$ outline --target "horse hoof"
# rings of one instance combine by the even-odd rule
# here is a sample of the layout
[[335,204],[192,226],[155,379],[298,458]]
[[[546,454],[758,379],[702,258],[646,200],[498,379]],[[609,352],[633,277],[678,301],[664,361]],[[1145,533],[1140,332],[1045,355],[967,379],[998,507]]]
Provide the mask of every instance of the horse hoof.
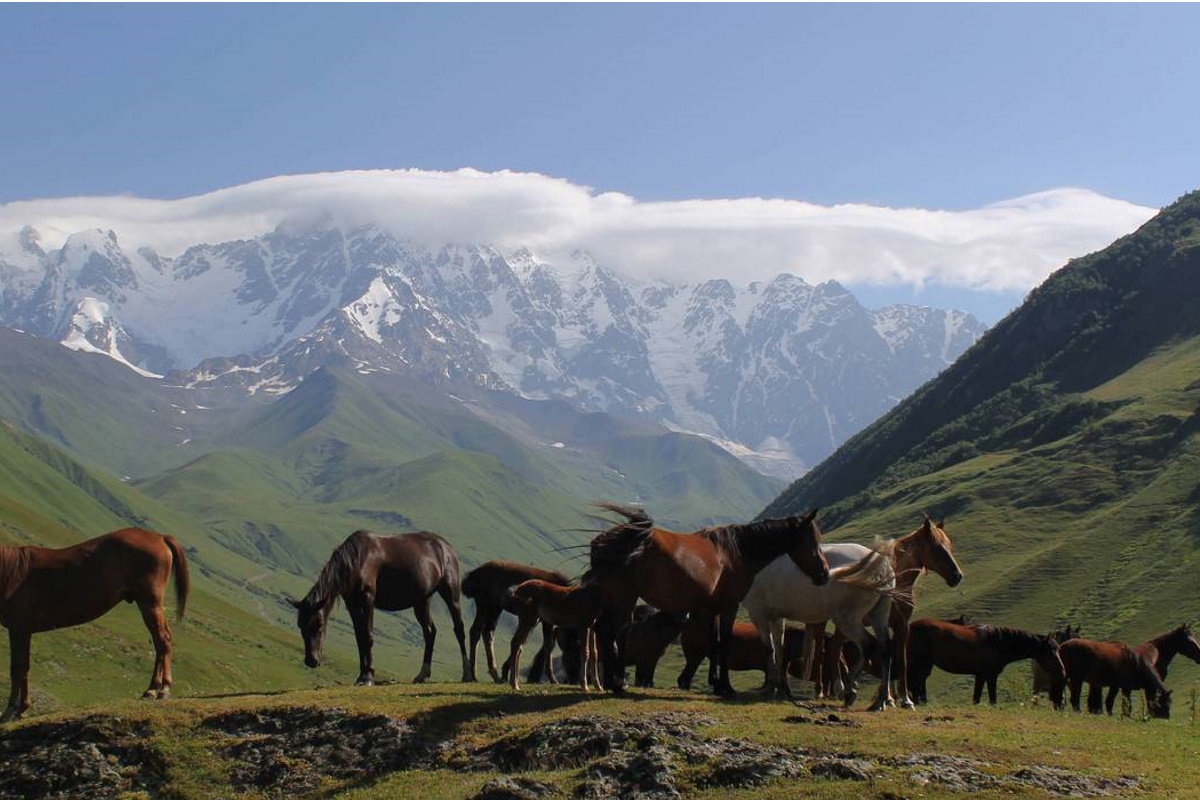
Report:
[[162,700],[169,699],[171,695],[170,688],[165,687],[159,690],[157,699]]
[[373,679],[369,678],[359,678],[354,685],[359,686],[370,686],[374,685]]
[[899,707],[906,710],[912,710],[916,707],[914,703],[911,699],[907,698],[900,702]]
[[142,694],[142,699],[158,699],[158,694],[157,690],[148,689]]

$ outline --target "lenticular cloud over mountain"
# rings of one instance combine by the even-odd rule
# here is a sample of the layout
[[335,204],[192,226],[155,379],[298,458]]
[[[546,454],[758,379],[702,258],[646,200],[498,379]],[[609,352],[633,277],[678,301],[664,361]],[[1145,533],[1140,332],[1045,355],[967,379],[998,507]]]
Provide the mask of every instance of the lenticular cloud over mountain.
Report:
[[347,226],[377,224],[396,235],[427,244],[484,242],[500,248],[527,248],[550,259],[581,249],[628,272],[654,278],[694,280],[735,275],[750,282],[790,271],[812,281],[835,280],[862,285],[933,284],[990,291],[1027,290],[1068,259],[1098,249],[1148,220],[1155,210],[1079,189],[1054,189],[968,210],[897,209],[855,204],[824,206],[793,200],[754,198],[644,202],[622,193],[598,191],[542,174],[463,169],[451,172],[413,170],[340,172],[276,177],[193,197],[165,200],[120,196],[30,200],[0,205],[0,251],[28,225],[37,231],[43,247],[59,247],[70,234],[87,229],[113,230],[125,246],[150,247],[162,255],[175,256],[197,242],[221,242],[258,236],[282,225],[325,221]]

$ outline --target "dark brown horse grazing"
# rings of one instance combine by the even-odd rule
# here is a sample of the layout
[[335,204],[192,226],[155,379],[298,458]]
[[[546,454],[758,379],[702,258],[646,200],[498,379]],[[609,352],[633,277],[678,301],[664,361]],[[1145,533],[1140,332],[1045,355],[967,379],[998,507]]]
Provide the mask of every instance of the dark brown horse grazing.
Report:
[[[1184,624],[1168,632],[1145,642],[1133,648],[1135,652],[1144,657],[1153,665],[1159,676],[1165,682],[1170,664],[1176,655],[1181,654],[1200,664],[1200,645],[1191,633],[1190,625]],[[1118,688],[1114,686],[1110,688],[1106,704],[1110,714]],[[1148,693],[1148,706],[1162,706],[1161,698],[1151,698]],[[1128,701],[1130,693],[1127,689],[1124,693]],[[1169,702],[1167,708],[1169,714]]]
[[67,548],[55,549],[29,546],[0,548],[0,622],[8,629],[11,649],[11,693],[0,722],[18,719],[29,707],[30,646],[32,634],[89,622],[106,613],[121,601],[136,602],[154,643],[156,657],[151,682],[143,698],[168,698],[172,683],[171,660],[172,635],[164,614],[163,599],[168,579],[174,569],[177,619],[183,620],[190,583],[188,565],[183,549],[173,537],[137,528],[122,529]]
[[647,604],[638,604],[634,611],[632,620],[621,636],[621,660],[626,667],[632,665],[635,670],[634,686],[642,688],[653,688],[655,671],[658,663],[672,642],[678,639],[685,624],[684,618],[657,609]]
[[[597,662],[595,625],[603,610],[604,597],[600,587],[594,584],[577,585],[565,587],[542,580],[534,579],[522,583],[512,590],[513,601],[533,607],[539,619],[555,628],[567,628],[579,631],[581,644],[580,686],[585,692],[589,690],[589,676],[599,689]],[[510,686],[519,691],[519,663],[523,640],[514,636],[512,660],[509,669]],[[552,635],[545,639],[541,661],[545,669],[551,670],[551,655],[554,639]]]
[[909,664],[914,700],[920,704],[928,701],[926,682],[934,666],[954,674],[968,674],[976,676],[973,699],[977,705],[981,700],[983,687],[986,683],[990,705],[997,703],[997,677],[1010,662],[1032,658],[1061,682],[1064,675],[1064,667],[1059,655],[1059,644],[1050,636],[1042,636],[1019,629],[987,625],[963,626],[925,618],[910,624]]
[[[1088,684],[1088,712],[1096,714],[1102,713],[1103,687],[1113,687],[1128,696],[1135,689],[1145,689],[1147,705],[1153,717],[1165,719],[1170,718],[1171,692],[1167,690],[1151,661],[1122,642],[1102,642],[1075,637],[1061,646],[1061,656],[1066,669],[1066,683],[1070,690],[1070,701],[1073,709],[1079,712],[1082,684]],[[1061,705],[1063,683],[1056,683],[1056,704]],[[1112,713],[1116,692],[1108,694],[1107,713]]]
[[[729,643],[728,665],[729,671],[762,671],[766,676],[767,668],[767,652],[754,625],[750,623],[735,623],[731,631]],[[695,674],[700,665],[711,654],[710,630],[711,626],[706,624],[687,624],[681,636],[681,643],[685,658],[685,665],[677,680],[679,688],[685,690],[690,689]],[[804,634],[802,629],[787,628],[784,635],[785,659],[789,673],[795,677],[803,677],[803,656]]]
[[829,565],[820,549],[821,533],[815,522],[816,510],[804,516],[717,527],[685,534],[659,529],[643,510],[602,503],[600,507],[627,519],[597,536],[591,541],[589,570],[581,580],[598,584],[604,589],[606,610],[599,624],[599,643],[606,687],[618,691],[624,688],[616,645],[617,634],[628,624],[639,598],[674,615],[687,614],[717,628],[712,638],[710,682],[719,694],[730,697],[735,693],[728,677],[728,646],[737,609],[759,571],[776,558],[786,553],[819,586],[829,581]]
[[306,666],[314,668],[320,665],[323,640],[329,616],[339,596],[344,600],[353,622],[360,659],[360,672],[356,685],[371,685],[374,681],[372,655],[374,610],[396,611],[412,608],[423,633],[425,646],[422,667],[413,682],[423,683],[430,675],[436,628],[431,618],[429,600],[434,592],[439,594],[448,607],[462,656],[464,681],[470,678],[464,630],[459,604],[459,560],[453,548],[436,533],[419,532],[384,537],[361,529],[352,534],[335,549],[307,595],[300,601],[289,601],[297,610],[297,623],[304,641]]
[[[512,641],[526,639],[530,631],[538,622],[536,611],[531,605],[512,605],[509,590],[527,580],[538,579],[563,586],[570,585],[570,579],[558,572],[503,560],[487,561],[467,574],[462,581],[462,594],[476,602],[476,614],[470,629],[469,664],[469,680],[476,680],[476,655],[479,642],[482,636],[489,675],[499,684],[503,677],[497,669],[494,647],[494,635],[500,615],[506,611],[517,616],[519,625]],[[544,672],[544,665],[535,663],[530,677],[532,683]],[[554,635],[552,626],[543,625],[543,638]],[[512,648],[505,662],[505,667],[512,662]],[[553,681],[553,670],[549,673]]]
[[[1032,691],[1033,695],[1044,694],[1053,697],[1055,685],[1052,675],[1035,662],[1031,664],[1032,680]],[[1074,629],[1069,623],[1065,628],[1052,632],[1051,637],[1061,645],[1067,641],[1080,635],[1080,629],[1077,625]]]

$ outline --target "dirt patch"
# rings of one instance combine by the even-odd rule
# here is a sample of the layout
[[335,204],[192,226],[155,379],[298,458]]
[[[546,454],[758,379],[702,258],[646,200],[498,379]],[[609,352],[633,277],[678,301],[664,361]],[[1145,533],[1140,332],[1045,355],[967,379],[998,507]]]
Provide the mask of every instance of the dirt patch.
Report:
[[573,795],[580,798],[620,797],[647,800],[665,800],[682,796],[683,773],[687,774],[686,782],[701,787],[741,788],[757,786],[775,779],[800,776],[806,772],[806,755],[738,739],[701,737],[698,727],[716,724],[713,719],[699,715],[677,713],[639,719],[620,719],[604,716],[578,717],[548,724],[526,734],[507,737],[476,751],[472,757],[473,768],[506,771],[550,771],[584,767]]
[[237,741],[221,746],[220,753],[234,763],[230,773],[231,782],[237,791],[258,791],[273,795],[288,796],[313,790],[329,779],[366,782],[393,771],[435,767],[436,748],[420,741],[406,722],[382,715],[351,714],[340,708],[324,709],[298,707],[226,714],[205,720],[204,726]]
[[472,796],[469,800],[539,800],[561,794],[556,787],[532,779],[517,777],[501,777],[485,784],[479,792]]
[[167,771],[165,759],[148,741],[152,734],[149,724],[97,715],[65,722],[28,725],[0,734],[0,797],[43,798],[75,798],[83,796],[95,800],[115,798],[127,793],[143,791],[153,795],[166,783]]

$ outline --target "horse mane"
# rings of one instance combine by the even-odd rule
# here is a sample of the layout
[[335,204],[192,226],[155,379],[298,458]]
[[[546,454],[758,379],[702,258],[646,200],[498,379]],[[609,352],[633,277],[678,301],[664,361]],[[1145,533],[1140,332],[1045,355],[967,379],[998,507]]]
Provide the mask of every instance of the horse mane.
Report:
[[715,545],[741,559],[762,562],[772,561],[788,548],[779,548],[779,535],[784,534],[797,535],[798,529],[793,518],[780,518],[759,520],[754,522],[711,527],[700,530],[697,534],[708,539]]
[[897,575],[893,567],[894,553],[900,540],[877,540],[866,555],[856,563],[833,570],[830,575],[831,580],[875,592],[889,597],[893,602],[909,606],[913,605],[912,589],[901,589],[896,586]]
[[994,643],[1004,647],[1034,647],[1046,639],[1042,636],[1024,629],[1005,626],[987,625],[977,625],[976,629],[982,637],[987,639]]
[[32,558],[29,552],[23,547],[10,547],[0,546],[0,600],[6,600],[13,595],[25,579],[31,567]]
[[315,583],[302,601],[314,607],[322,607],[333,602],[351,582],[352,578],[367,555],[371,534],[363,529],[353,533],[340,545],[335,549],[321,571]]
[[597,535],[590,543],[590,566],[580,579],[579,583],[590,583],[604,579],[625,569],[642,551],[650,539],[654,526],[654,521],[643,509],[611,503],[604,502],[595,504],[596,508],[613,513],[625,518],[625,522],[620,522]]

